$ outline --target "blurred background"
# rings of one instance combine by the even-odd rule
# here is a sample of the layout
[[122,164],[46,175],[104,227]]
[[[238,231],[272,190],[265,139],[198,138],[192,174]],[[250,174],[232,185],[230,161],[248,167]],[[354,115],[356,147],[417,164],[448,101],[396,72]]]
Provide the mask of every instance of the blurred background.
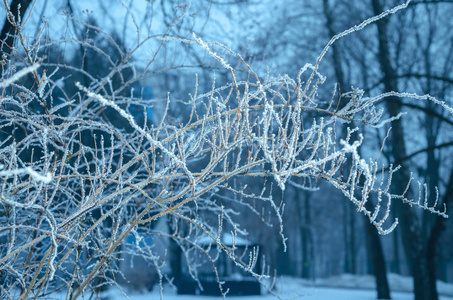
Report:
[[[260,77],[267,74],[296,76],[305,63],[314,63],[331,37],[403,2],[392,0],[320,0],[312,1],[290,0],[281,1],[261,0],[179,0],[143,1],[5,0],[13,10],[21,3],[22,16],[31,11],[26,30],[30,36],[40,35],[48,66],[71,65],[84,71],[60,70],[61,86],[68,95],[76,93],[75,87],[65,86],[66,80],[79,81],[87,87],[94,78],[103,78],[126,53],[139,72],[126,69],[121,71],[125,78],[135,78],[124,94],[151,101],[145,113],[137,109],[137,120],[158,124],[161,119],[168,92],[172,100],[170,108],[175,124],[187,122],[191,112],[187,110],[188,94],[194,92],[196,73],[200,92],[210,91],[214,75],[217,87],[230,81],[230,74],[206,53],[181,41],[193,39],[192,32],[206,42],[218,42],[239,54]],[[429,299],[437,299],[436,280],[453,283],[453,221],[393,200],[390,220],[398,218],[399,226],[387,236],[378,235],[375,229],[340,192],[320,181],[304,182],[294,179],[284,192],[274,187],[272,194],[276,203],[285,202],[284,229],[288,247],[285,253],[276,218],[267,207],[254,207],[261,215],[252,214],[245,208],[238,207],[241,225],[251,234],[249,243],[260,246],[260,255],[268,268],[277,274],[313,280],[343,274],[372,275],[377,277],[381,298],[385,297],[388,273],[414,277],[416,286],[429,290]],[[345,93],[360,87],[368,97],[394,91],[431,95],[453,106],[453,2],[446,0],[413,0],[405,9],[335,42],[320,66],[319,72],[328,78],[318,98],[330,99],[334,91]],[[379,128],[364,128],[365,138],[361,155],[374,159],[379,153],[385,173],[390,165],[403,167],[393,178],[393,194],[403,193],[411,176],[423,184],[430,201],[440,207],[444,203],[453,208],[453,116],[431,101],[389,97],[379,103],[386,118],[405,113],[402,118]],[[150,237],[139,242],[158,245],[167,262],[162,271],[177,284],[185,275],[185,259],[175,243],[163,237]],[[136,258],[124,258],[121,268],[128,277],[121,282],[135,289],[150,289],[159,279],[154,269]],[[15,55],[5,44],[11,45],[14,31],[6,22],[1,29],[2,55]],[[237,183],[258,191],[264,182],[245,180]],[[228,202],[232,196],[225,192],[210,195],[219,203]],[[338,123],[338,136],[345,136],[346,128],[364,125]],[[171,231],[173,227],[163,219],[156,226],[160,226],[160,232]],[[237,63],[237,72],[246,79],[249,70]],[[406,192],[413,197],[418,197],[416,184]],[[6,19],[4,8],[0,7],[0,27]],[[219,56],[228,56],[228,50],[222,49]],[[95,51],[91,45],[95,45],[104,52]],[[132,236],[127,243],[137,244]]]

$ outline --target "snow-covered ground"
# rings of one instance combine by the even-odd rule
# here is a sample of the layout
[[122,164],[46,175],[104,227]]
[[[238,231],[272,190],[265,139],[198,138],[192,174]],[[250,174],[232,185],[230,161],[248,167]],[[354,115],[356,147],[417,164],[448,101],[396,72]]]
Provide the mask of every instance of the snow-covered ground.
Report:
[[[348,274],[344,274],[339,276],[314,281],[309,281],[298,278],[282,277],[277,280],[275,292],[283,299],[287,300],[291,299],[318,300],[353,300],[357,299],[362,300],[377,300],[374,277],[370,276],[360,276]],[[388,277],[392,292],[391,296],[393,300],[414,300],[412,278],[389,273]],[[141,293],[133,292],[127,292],[127,296],[118,290],[114,288],[103,295],[109,300],[122,300],[126,299],[135,300],[141,300],[160,299],[159,290],[157,286],[153,291]],[[217,300],[221,299],[220,297],[188,295],[177,295],[175,290],[171,287],[166,285],[162,296],[163,300]],[[453,300],[453,285],[438,281],[438,290],[440,295],[440,300]],[[264,293],[260,296],[227,296],[227,300],[274,300],[278,298],[268,293]],[[61,295],[61,299],[65,299],[65,296]]]
[[[282,295],[281,299],[286,299],[323,300],[353,300],[357,299],[364,300],[376,300],[376,293],[372,290],[361,290],[323,287],[319,288],[307,288],[301,287],[299,291]],[[109,300],[121,300],[125,299],[136,300],[141,300],[160,299],[158,293],[154,292],[142,294],[141,295],[137,294],[128,295],[128,298],[120,293],[116,292],[109,294]],[[217,300],[222,299],[219,297],[187,295],[177,295],[174,293],[168,294],[164,293],[163,300]],[[279,299],[271,295],[262,295],[260,296],[227,296],[227,299],[232,300],[272,300]],[[414,298],[412,293],[391,292],[391,296],[393,300],[413,300]],[[452,300],[453,297],[440,296],[440,300]]]
[[[283,299],[325,300],[323,299],[346,300],[356,299],[365,300],[376,300],[377,296],[375,290],[374,276],[359,276],[347,274],[342,275],[324,279],[320,279],[313,282],[297,278],[285,277],[281,277],[276,283],[277,287],[275,291]],[[391,295],[393,300],[414,300],[412,280],[410,277],[406,277],[390,273],[388,277],[392,291]],[[127,297],[117,290],[111,290],[107,294],[109,300],[121,300],[125,299],[138,300],[161,299],[157,288],[151,292],[143,293],[128,293]],[[175,291],[169,286],[164,286],[163,300],[217,300],[222,299],[219,297],[187,295],[177,295]],[[442,282],[438,282],[438,290],[442,300],[453,300],[453,284],[449,284]],[[230,300],[271,300],[278,299],[274,296],[267,293],[260,296],[226,296]]]

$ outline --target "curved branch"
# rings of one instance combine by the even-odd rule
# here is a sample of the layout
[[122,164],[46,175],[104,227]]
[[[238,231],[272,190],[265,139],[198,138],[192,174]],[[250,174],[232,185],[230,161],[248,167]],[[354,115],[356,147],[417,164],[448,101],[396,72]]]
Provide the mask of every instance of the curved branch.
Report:
[[417,78],[421,78],[432,79],[440,81],[443,81],[448,83],[453,84],[453,79],[451,78],[446,77],[442,76],[431,75],[416,73],[406,73],[404,74],[400,74],[395,77],[398,78],[411,78],[409,77]]
[[421,0],[419,1],[412,1],[409,6],[421,4],[431,4],[448,3],[453,3],[453,0],[429,0],[431,1],[425,0]]
[[438,118],[438,119],[447,123],[453,126],[453,121],[444,116],[443,116],[435,111],[415,104],[409,103],[401,103],[401,105],[411,108],[419,110],[434,117]]
[[[443,148],[453,146],[453,142],[447,142],[449,143],[444,143],[442,144],[429,147],[416,151],[413,153],[405,157],[403,160],[404,161],[408,160],[417,155],[425,152],[429,152],[434,150]],[[397,163],[402,163],[400,162],[399,162]]]

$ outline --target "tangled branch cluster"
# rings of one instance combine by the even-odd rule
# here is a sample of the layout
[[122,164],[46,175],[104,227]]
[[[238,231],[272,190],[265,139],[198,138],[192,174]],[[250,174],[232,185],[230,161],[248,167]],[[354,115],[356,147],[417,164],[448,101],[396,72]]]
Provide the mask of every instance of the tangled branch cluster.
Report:
[[[200,93],[197,83],[188,103],[190,114],[186,122],[169,122],[170,102],[169,98],[162,119],[155,124],[147,124],[146,105],[142,105],[143,123],[132,112],[131,105],[140,106],[141,99],[123,96],[113,88],[112,77],[131,62],[123,61],[103,79],[87,85],[58,77],[58,69],[40,59],[39,43],[35,43],[36,48],[24,47],[28,51],[21,62],[26,66],[16,71],[16,64],[7,57],[3,57],[0,105],[0,129],[5,137],[0,143],[0,237],[4,246],[0,258],[0,275],[2,295],[10,299],[37,298],[63,289],[73,300],[87,291],[115,283],[115,278],[120,275],[119,258],[126,250],[152,261],[158,271],[164,261],[149,247],[122,247],[127,237],[151,234],[164,235],[177,241],[187,254],[194,249],[209,254],[197,241],[202,236],[209,236],[236,264],[259,279],[266,275],[255,271],[257,251],[253,249],[249,260],[236,256],[234,247],[223,244],[220,233],[230,227],[234,238],[249,234],[234,220],[238,209],[233,205],[226,207],[213,200],[213,195],[223,190],[236,194],[237,203],[259,214],[248,200],[261,201],[273,210],[282,227],[283,207],[272,199],[268,184],[263,184],[260,192],[254,192],[239,184],[233,184],[233,179],[247,177],[272,178],[282,190],[293,176],[306,178],[308,188],[310,179],[318,178],[326,181],[345,194],[382,234],[390,232],[396,225],[385,226],[393,199],[416,205],[446,217],[445,211],[437,211],[425,201],[406,199],[404,195],[392,195],[389,189],[394,168],[384,177],[377,160],[367,161],[360,157],[358,149],[362,142],[362,136],[353,141],[353,133],[358,129],[351,129],[344,140],[337,139],[339,123],[354,121],[377,127],[393,119],[381,121],[382,112],[373,105],[385,95],[366,99],[360,90],[337,96],[333,94],[329,101],[318,100],[318,90],[325,80],[317,71],[318,66],[306,65],[294,80],[286,76],[260,78],[240,56],[229,50],[232,58],[238,59],[248,72],[250,77],[241,81],[233,68],[213,50],[219,44],[208,44],[196,37],[189,42],[202,47],[231,73],[231,83],[218,87],[213,79],[211,91]],[[63,80],[79,90],[74,96],[54,97]],[[153,223],[165,216],[173,226],[170,233],[155,231]],[[373,211],[365,209],[370,193],[377,193],[379,202]],[[206,214],[218,216],[218,223],[206,222]],[[49,76],[43,70],[43,66],[55,70]],[[190,266],[192,274],[196,274],[196,266]]]

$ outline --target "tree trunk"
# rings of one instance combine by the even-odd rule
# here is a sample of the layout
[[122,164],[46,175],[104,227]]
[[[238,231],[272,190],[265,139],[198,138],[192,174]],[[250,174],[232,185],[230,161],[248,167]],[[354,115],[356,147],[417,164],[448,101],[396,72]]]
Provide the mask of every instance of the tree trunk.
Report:
[[[356,249],[355,224],[355,218],[356,216],[355,211],[349,203],[344,203],[344,220],[343,224],[344,244],[344,272],[346,273],[357,274],[356,256],[357,258]],[[338,44],[332,44],[332,51],[333,55],[332,57],[335,74],[340,88],[340,92],[347,89],[348,84],[346,82],[342,65]],[[334,36],[336,33],[334,28],[332,12],[328,4],[328,0],[323,0],[323,10],[326,21],[326,26],[330,37]],[[339,110],[347,103],[345,102],[339,104]],[[344,134],[346,135],[346,130],[347,126],[344,126]],[[352,123],[347,125],[354,127]],[[344,168],[348,170],[348,167]]]
[[349,244],[350,256],[351,260],[350,261],[350,273],[353,274],[357,274],[357,265],[356,260],[357,256],[356,241],[355,234],[356,212],[351,209],[349,209],[349,217],[350,237],[350,246]]
[[392,233],[393,237],[393,252],[394,260],[392,264],[391,265],[391,272],[398,273],[396,274],[401,274],[400,259],[400,254],[399,248],[400,244],[399,237],[400,233],[399,229],[397,229]]
[[350,273],[350,252],[348,248],[349,244],[348,233],[348,210],[350,210],[349,202],[348,204],[345,200],[343,206],[343,225],[342,223],[343,229],[343,235],[344,241],[343,239],[344,251],[344,261],[343,272],[346,273]]
[[[311,193],[301,191],[297,191],[298,198],[297,201],[298,216],[300,221],[299,226],[300,226],[299,231],[301,239],[302,253],[302,260],[301,277],[309,280],[312,276],[311,272],[313,261],[313,240],[311,232],[311,216],[310,199]],[[302,200],[304,204],[302,209],[301,204]]]
[[[367,238],[370,250],[372,265],[373,274],[374,274],[376,282],[377,295],[377,299],[391,299],[389,286],[387,278],[386,263],[382,247],[381,241],[379,235],[374,226],[370,223],[368,218],[364,216],[364,223],[366,228]],[[365,209],[372,211],[374,208],[369,200],[365,205]]]
[[[438,245],[442,234],[446,227],[446,219],[440,216],[437,216],[433,227],[430,234],[427,244],[427,249],[426,253],[428,264],[428,270],[430,286],[430,293],[431,299],[436,300],[438,299],[438,295],[436,287],[437,272],[436,268],[438,255]],[[447,189],[444,196],[443,203],[449,207],[453,206],[453,171],[452,171],[447,185]]]
[[[411,267],[414,283],[415,300],[426,300],[430,299],[430,291],[432,288],[428,278],[428,262],[426,256],[426,249],[424,246],[422,234],[418,219],[413,209],[397,200],[395,204],[398,208],[404,248],[408,261]],[[387,92],[397,90],[396,73],[391,64],[387,33],[387,18],[376,22],[378,30],[379,40],[379,57],[381,69],[384,75],[384,85]],[[403,164],[403,160],[406,155],[406,148],[401,120],[397,120],[392,123],[391,142],[393,152],[393,156],[396,164]],[[395,194],[403,194],[408,182],[411,178],[405,166],[393,175],[393,188]],[[389,97],[385,104],[390,115],[395,116],[401,111],[401,103],[399,97]],[[382,12],[382,8],[379,0],[372,0],[373,11],[376,15]],[[413,194],[410,188],[405,196],[412,198]]]

